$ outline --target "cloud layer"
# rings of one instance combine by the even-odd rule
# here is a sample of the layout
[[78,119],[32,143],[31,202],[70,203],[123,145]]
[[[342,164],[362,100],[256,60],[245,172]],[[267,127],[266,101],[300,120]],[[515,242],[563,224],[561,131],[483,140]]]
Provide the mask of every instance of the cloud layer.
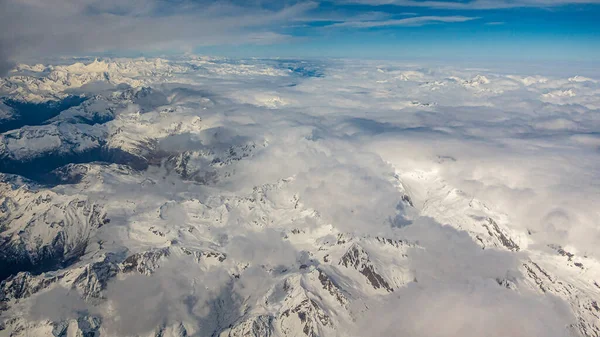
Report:
[[[288,317],[323,317],[320,327],[330,323],[346,335],[373,336],[404,334],[412,336],[567,336],[585,322],[596,322],[593,304],[598,298],[594,277],[598,275],[598,188],[600,160],[599,75],[574,69],[518,70],[505,66],[463,68],[444,64],[416,64],[376,61],[231,60],[189,57],[170,60],[122,60],[52,67],[19,65],[19,72],[43,78],[28,82],[15,75],[2,88],[15,97],[55,98],[73,90],[87,93],[95,103],[89,111],[76,107],[55,118],[72,134],[92,129],[114,147],[147,156],[153,161],[147,170],[135,171],[122,166],[87,163],[81,181],[50,188],[57,195],[82,195],[105,206],[112,221],[95,232],[85,255],[75,265],[56,272],[68,274],[21,304],[37,324],[67,320],[85,313],[103,318],[106,331],[120,336],[151,333],[159,326],[183,324],[189,333],[205,337],[262,314],[302,332],[305,327],[287,322]],[[122,262],[133,253],[169,252],[139,264],[142,273],[121,272],[108,280],[100,298],[83,300],[79,282],[92,263]],[[36,125],[3,134],[6,154],[39,152],[47,125]],[[114,120],[86,126],[61,118],[88,113],[101,106],[112,108]],[[19,137],[31,134],[41,135],[36,143]],[[126,83],[148,86],[153,89],[130,88]],[[212,260],[197,252],[218,254]],[[291,310],[307,310],[292,316]]]

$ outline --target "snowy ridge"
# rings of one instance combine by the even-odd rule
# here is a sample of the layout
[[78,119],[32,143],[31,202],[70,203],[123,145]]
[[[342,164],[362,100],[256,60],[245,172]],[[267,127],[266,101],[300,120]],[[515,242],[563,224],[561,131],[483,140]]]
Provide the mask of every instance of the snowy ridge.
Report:
[[[18,66],[2,83],[3,99],[30,102],[62,101],[76,87],[84,98],[51,113],[41,122],[12,128],[0,135],[0,268],[0,336],[356,336],[389,335],[391,331],[414,335],[414,315],[419,315],[423,334],[440,321],[435,311],[456,308],[456,315],[468,317],[491,313],[472,323],[490,336],[515,333],[485,330],[485,323],[507,320],[534,336],[600,336],[600,264],[593,245],[578,234],[592,236],[596,187],[594,172],[598,98],[596,81],[582,77],[517,76],[482,70],[433,69],[375,62],[333,62],[317,76],[297,75],[295,71],[311,64],[256,60],[239,61],[191,57],[179,59],[96,60],[87,64]],[[0,105],[6,120],[18,115]],[[539,321],[524,314],[533,311],[539,314]],[[555,158],[570,158],[568,166]]]
[[101,206],[88,201],[82,196],[67,197],[36,187],[31,188],[27,185],[21,186],[15,186],[3,176],[4,180],[1,184],[2,196],[0,200],[3,207],[0,212],[0,218],[4,225],[2,229],[2,248],[3,278],[21,268],[34,270],[51,268],[58,264],[78,258],[84,252],[89,239],[95,231],[109,221]]
[[[100,81],[115,85],[120,84],[126,84],[133,87],[138,87],[148,84],[151,77],[156,81],[165,81],[175,73],[184,72],[187,68],[180,66],[173,66],[170,62],[161,59],[149,60],[142,59],[128,60],[122,60],[114,62],[95,60],[89,64],[79,63],[63,66],[51,66],[37,65],[33,66],[19,65],[11,75],[0,83],[0,91],[5,92],[18,99],[30,101],[43,101],[54,98],[64,97],[62,92],[68,89],[79,88],[86,84]],[[32,73],[36,75],[20,75],[21,72]]]

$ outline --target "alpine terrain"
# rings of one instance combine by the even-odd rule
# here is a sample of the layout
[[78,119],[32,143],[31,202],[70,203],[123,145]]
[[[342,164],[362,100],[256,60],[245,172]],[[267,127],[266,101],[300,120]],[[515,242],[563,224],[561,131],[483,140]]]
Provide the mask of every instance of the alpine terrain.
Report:
[[508,69],[481,69],[371,61],[255,59],[243,60],[188,56],[168,59],[62,59],[52,64],[17,64],[0,83],[0,336],[227,336],[234,337],[423,336],[600,336],[599,165],[600,81],[573,73],[567,76],[553,72],[518,75]]

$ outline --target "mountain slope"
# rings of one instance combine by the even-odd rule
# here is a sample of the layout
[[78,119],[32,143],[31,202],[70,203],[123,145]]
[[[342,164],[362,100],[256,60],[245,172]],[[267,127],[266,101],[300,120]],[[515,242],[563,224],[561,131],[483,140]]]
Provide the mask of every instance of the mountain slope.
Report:
[[[357,62],[320,63],[268,60],[237,61],[188,57],[179,59],[96,60],[68,65],[20,65],[1,81],[0,125],[10,125],[0,136],[0,336],[321,336],[430,335],[547,336],[600,336],[600,265],[591,246],[575,235],[584,228],[585,219],[594,217],[594,145],[595,81],[527,78],[480,70],[429,69],[396,64]],[[566,112],[564,106],[546,101],[545,92],[576,90],[577,96],[561,96],[578,115],[570,124],[548,118],[551,111]],[[528,221],[505,194],[543,215],[547,203],[551,209],[547,228]],[[33,121],[18,115],[17,104],[42,104],[46,109]],[[576,181],[585,198],[569,203],[574,188],[563,181]],[[578,155],[568,166],[547,164],[571,154]],[[540,175],[527,176],[531,157]],[[80,97],[74,104],[56,104],[69,97]],[[580,133],[570,135],[558,124]],[[532,120],[529,127],[517,127],[525,120]],[[576,123],[587,120],[590,130]],[[506,164],[519,161],[524,169]],[[547,194],[557,201],[538,199]]]

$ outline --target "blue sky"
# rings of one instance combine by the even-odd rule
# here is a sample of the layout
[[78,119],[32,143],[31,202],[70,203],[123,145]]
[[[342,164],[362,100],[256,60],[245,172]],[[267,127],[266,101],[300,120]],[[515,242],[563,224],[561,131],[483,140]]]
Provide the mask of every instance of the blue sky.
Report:
[[450,0],[440,1],[396,0],[339,0],[325,1],[303,0],[30,0],[2,0],[0,4],[0,71],[11,63],[51,56],[74,55],[154,55],[178,53],[196,53],[237,57],[340,57],[382,59],[413,59],[450,60],[568,61],[593,62],[600,59],[600,0]]
[[[565,60],[592,61],[600,59],[600,3],[569,3],[551,6],[544,5],[495,9],[453,9],[395,5],[377,5],[324,2],[309,13],[316,20],[292,24],[280,27],[282,33],[293,36],[291,40],[275,44],[199,48],[205,52],[233,56],[237,54],[261,56],[275,55],[286,56],[319,56],[371,58],[427,58],[435,60],[450,59],[547,60]],[[455,23],[440,21],[452,17],[458,18]],[[422,21],[417,19],[434,17],[441,20]],[[410,19],[416,20],[411,25]]]

